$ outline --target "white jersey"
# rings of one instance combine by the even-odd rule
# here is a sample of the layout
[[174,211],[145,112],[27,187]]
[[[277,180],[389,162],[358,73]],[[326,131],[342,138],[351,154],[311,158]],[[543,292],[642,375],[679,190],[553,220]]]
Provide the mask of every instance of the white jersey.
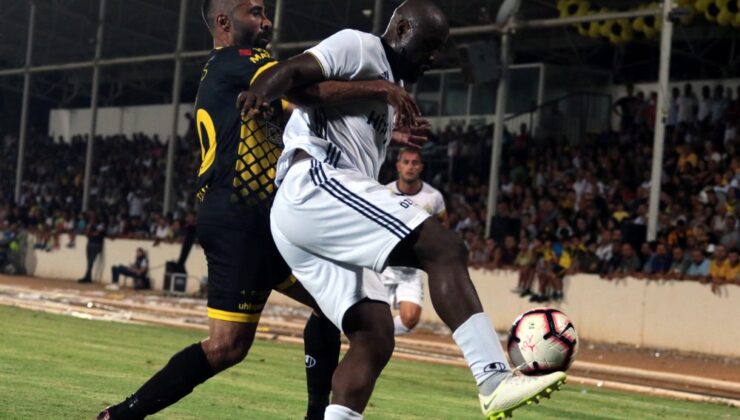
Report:
[[388,184],[387,185],[392,192],[397,195],[404,195],[408,197],[417,205],[421,207],[432,216],[439,218],[446,212],[446,208],[442,194],[437,190],[425,182],[422,181],[422,187],[420,191],[411,195],[402,193],[398,188],[397,180]]
[[[280,183],[286,174],[296,149],[303,149],[319,161],[341,169],[353,169],[370,178],[377,179],[381,166],[385,160],[386,148],[390,141],[394,118],[394,108],[383,101],[362,101],[334,107],[326,106],[307,109],[296,109],[287,123],[283,136],[284,150],[277,164],[276,183]],[[371,80],[382,79],[395,82],[383,45],[377,36],[354,30],[342,30],[307,51],[320,63],[326,79],[339,80]]]
[[[422,181],[422,187],[420,191],[411,195],[402,193],[398,188],[397,180],[386,185],[394,195],[405,196],[409,198],[418,206],[423,208],[430,215],[437,218],[441,218],[446,213],[446,208],[442,194],[437,190],[428,184]],[[382,279],[385,284],[393,284],[415,282],[421,285],[421,271],[410,267],[388,267],[382,274]]]

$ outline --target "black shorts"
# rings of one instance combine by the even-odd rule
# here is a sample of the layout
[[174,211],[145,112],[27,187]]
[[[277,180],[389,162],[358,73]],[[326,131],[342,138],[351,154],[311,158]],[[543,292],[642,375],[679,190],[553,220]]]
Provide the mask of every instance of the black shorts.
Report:
[[294,284],[296,280],[291,274],[291,270],[279,253],[271,236],[268,215],[262,220],[256,221],[248,228],[233,228],[204,224],[197,224],[197,236],[206,256],[208,268],[208,296],[207,309],[209,318],[234,322],[257,323],[272,289],[285,290]]

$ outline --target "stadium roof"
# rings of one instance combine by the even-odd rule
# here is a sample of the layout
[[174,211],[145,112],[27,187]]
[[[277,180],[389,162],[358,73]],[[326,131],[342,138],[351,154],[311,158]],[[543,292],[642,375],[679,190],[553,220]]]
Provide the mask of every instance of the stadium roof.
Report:
[[[603,38],[596,39],[580,36],[573,27],[519,31],[513,40],[515,62],[545,62],[611,71],[616,81],[656,79],[658,40],[636,39],[628,44],[615,46]],[[108,0],[102,57],[110,58],[172,53],[175,47],[180,0]],[[41,65],[92,60],[94,54],[96,25],[99,0],[34,0],[37,5],[33,65]],[[740,47],[735,47],[740,30],[709,23],[702,18],[690,26],[677,25],[674,37],[674,63],[671,71],[674,78],[718,77],[736,75],[740,58]],[[281,37],[284,42],[304,41],[321,39],[340,29],[348,27],[369,31],[372,25],[374,0],[283,0],[284,16]],[[171,95],[173,62],[154,62],[144,65],[128,65],[105,68],[102,73],[101,100],[102,104],[146,103],[167,102]],[[32,91],[33,98],[54,106],[87,106],[89,102],[90,69],[34,74]],[[0,70],[24,66],[30,0],[0,0]],[[452,27],[460,27],[489,23],[503,0],[441,0],[449,13]],[[212,44],[200,17],[200,0],[188,0],[185,50],[190,51],[208,50]],[[521,12],[521,19],[557,18],[556,0],[525,0]],[[188,60],[185,69],[183,100],[192,100],[203,60]],[[592,8],[603,6],[615,10],[626,10],[648,2],[635,0],[591,1]],[[0,91],[19,93],[21,84],[18,77],[0,77]],[[456,66],[457,51],[450,47],[442,63],[447,66]],[[384,23],[399,1],[384,0]],[[456,38],[453,43],[463,43],[482,35]],[[275,0],[267,0],[268,9],[274,9]]]

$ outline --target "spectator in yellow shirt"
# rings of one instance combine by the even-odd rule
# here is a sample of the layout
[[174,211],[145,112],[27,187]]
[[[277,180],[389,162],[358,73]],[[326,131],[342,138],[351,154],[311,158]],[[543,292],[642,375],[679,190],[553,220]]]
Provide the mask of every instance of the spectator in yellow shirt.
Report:
[[625,206],[623,202],[618,202],[616,205],[616,210],[612,213],[612,218],[618,222],[616,223],[620,223],[624,220],[630,217],[630,213],[625,210]]
[[728,254],[728,256],[722,270],[722,279],[727,283],[734,283],[740,280],[740,257],[737,249],[731,249]]
[[[721,286],[724,284],[728,284],[737,283],[740,278],[740,266],[737,249],[732,248],[729,252],[728,256],[724,259],[724,262],[718,270],[718,275],[711,275],[712,281],[711,289],[714,294],[721,295],[722,290]],[[714,266],[716,261],[712,261],[712,269]]]
[[724,280],[725,265],[727,261],[727,255],[726,248],[722,245],[717,245],[714,250],[713,257],[710,264],[709,272],[709,276],[712,281],[720,281]]

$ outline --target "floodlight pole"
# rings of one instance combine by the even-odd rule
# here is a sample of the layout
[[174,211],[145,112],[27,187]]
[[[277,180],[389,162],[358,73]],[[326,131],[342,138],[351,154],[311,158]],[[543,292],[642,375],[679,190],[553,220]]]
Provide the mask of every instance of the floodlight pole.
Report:
[[178,31],[176,48],[175,53],[175,69],[172,96],[172,110],[173,120],[171,136],[168,142],[163,208],[162,213],[165,215],[172,210],[172,204],[174,168],[175,150],[177,145],[178,135],[178,128],[181,97],[183,62],[181,54],[184,47],[186,20],[187,16],[187,0],[181,0],[178,24]]
[[283,0],[275,0],[275,11],[273,23],[274,23],[273,27],[272,48],[272,55],[279,59],[280,43],[282,36],[283,7]]
[[375,35],[381,35],[383,22],[382,18],[383,16],[383,0],[375,0],[374,4],[372,33]]
[[105,13],[107,0],[101,0],[99,4],[99,13],[97,25],[96,43],[95,54],[93,62],[92,88],[91,99],[91,114],[90,131],[86,151],[83,193],[82,202],[82,212],[87,211],[89,207],[89,196],[91,179],[92,165],[97,118],[99,89],[100,69],[99,61],[102,54],[102,49],[105,19]]
[[504,122],[508,95],[510,50],[511,35],[507,30],[502,34],[501,41],[501,77],[498,84],[496,102],[496,114],[493,137],[493,143],[491,159],[491,166],[489,178],[485,232],[485,237],[489,239],[491,232],[491,220],[496,211],[498,196],[498,188],[504,128]]
[[661,179],[664,149],[665,131],[668,113],[668,95],[670,71],[670,61],[672,44],[673,24],[670,18],[670,14],[673,8],[673,0],[664,0],[661,18],[663,22],[661,37],[660,64],[659,70],[658,95],[656,106],[656,117],[654,135],[653,157],[650,190],[647,237],[647,241],[654,241],[657,236],[659,205],[660,205]]
[[30,68],[31,64],[33,47],[36,6],[35,2],[31,2],[30,7],[29,21],[25,62],[25,68],[23,92],[19,135],[18,142],[18,151],[16,169],[16,173],[14,197],[15,204],[19,206],[23,173],[27,131],[28,110],[29,106],[31,75]]

